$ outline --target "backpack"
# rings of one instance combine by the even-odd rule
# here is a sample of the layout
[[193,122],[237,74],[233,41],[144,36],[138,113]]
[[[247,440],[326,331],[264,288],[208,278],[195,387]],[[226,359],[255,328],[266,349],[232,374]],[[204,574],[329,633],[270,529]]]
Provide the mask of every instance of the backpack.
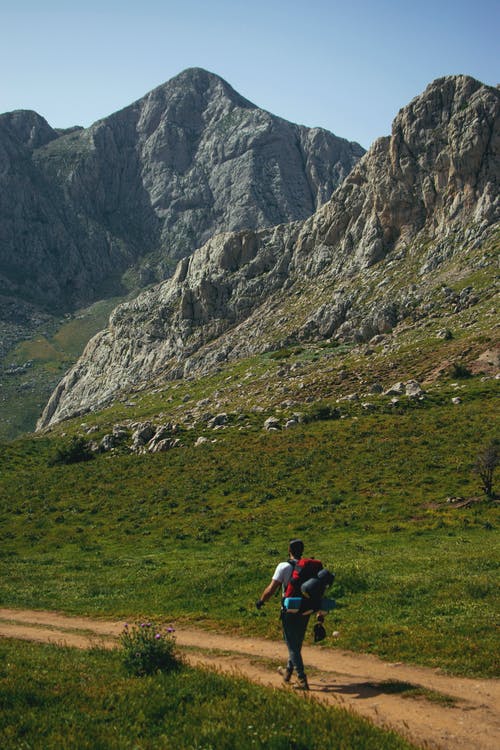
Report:
[[284,593],[284,607],[289,612],[299,612],[303,614],[308,614],[322,609],[322,600],[326,589],[334,581],[334,575],[324,567],[319,560],[312,558],[302,558],[289,563],[293,566],[293,572]]

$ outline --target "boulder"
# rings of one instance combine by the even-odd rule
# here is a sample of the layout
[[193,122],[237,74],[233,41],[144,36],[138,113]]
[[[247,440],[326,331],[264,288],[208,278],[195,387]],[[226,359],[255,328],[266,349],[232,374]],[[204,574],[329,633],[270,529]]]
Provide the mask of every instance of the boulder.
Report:
[[407,396],[411,398],[418,398],[424,394],[424,392],[419,383],[415,380],[410,380],[405,383],[405,391]]
[[377,334],[370,339],[369,344],[373,346],[378,345],[386,341],[387,340],[387,336],[383,334]]
[[176,447],[180,444],[180,439],[167,438],[169,439],[163,439],[153,444],[148,448],[149,452],[153,453],[164,452]]
[[280,420],[275,417],[270,417],[265,420],[263,428],[267,431],[277,431],[281,430]]
[[118,444],[118,440],[114,434],[105,434],[99,444],[99,449],[103,452],[107,452],[113,449]]
[[406,389],[405,383],[401,382],[397,382],[384,392],[384,396],[396,396],[405,395]]
[[453,336],[452,332],[448,329],[441,329],[437,332],[436,336],[441,339],[446,340],[450,340],[454,337]]
[[172,430],[172,424],[165,424],[157,427],[156,431],[153,436],[149,442],[154,443],[158,442],[166,438],[170,437]]
[[113,436],[119,440],[123,440],[124,439],[128,436],[129,432],[127,428],[123,425],[115,424],[112,429],[112,432]]
[[218,427],[224,426],[229,422],[228,414],[224,412],[225,413],[220,413],[210,419],[207,424],[208,428],[214,429]]
[[132,440],[134,444],[140,444],[144,445],[154,437],[156,429],[150,421],[145,423],[139,423],[136,428],[132,435]]

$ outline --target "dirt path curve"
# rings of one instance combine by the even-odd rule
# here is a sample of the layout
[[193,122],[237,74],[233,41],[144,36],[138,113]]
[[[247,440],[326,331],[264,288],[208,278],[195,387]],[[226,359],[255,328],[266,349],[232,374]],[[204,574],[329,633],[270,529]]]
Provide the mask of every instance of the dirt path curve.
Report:
[[[500,681],[448,677],[437,670],[383,662],[374,656],[305,645],[303,651],[304,659],[311,671],[309,695],[331,705],[342,706],[363,715],[379,725],[392,728],[418,745],[441,750],[497,750],[500,746]],[[179,628],[175,631],[178,645],[187,651],[187,660],[193,665],[211,665],[224,672],[240,674],[258,683],[278,687],[284,683],[274,669],[261,663],[264,658],[283,664],[285,649],[284,643],[239,637],[199,630]],[[54,612],[0,609],[0,636],[61,644],[82,648],[98,645],[114,648],[124,622],[96,620],[84,617],[70,617]],[[405,683],[435,691],[453,698],[452,705],[405,697],[401,694],[388,692],[383,683],[390,680]]]

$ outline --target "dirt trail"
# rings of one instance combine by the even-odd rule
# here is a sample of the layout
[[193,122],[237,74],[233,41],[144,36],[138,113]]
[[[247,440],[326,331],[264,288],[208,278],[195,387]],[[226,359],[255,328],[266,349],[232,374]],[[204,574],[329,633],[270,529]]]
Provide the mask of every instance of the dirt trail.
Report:
[[[437,670],[383,662],[373,656],[306,645],[303,650],[304,659],[310,670],[310,696],[329,704],[348,708],[368,718],[378,725],[392,728],[417,744],[441,750],[497,750],[500,746],[500,681],[448,677]],[[178,645],[187,651],[187,659],[192,664],[213,666],[222,671],[239,674],[261,684],[277,687],[284,685],[274,668],[262,664],[262,658],[272,660],[276,665],[283,662],[286,650],[283,643],[239,637],[199,630],[179,628],[175,631]],[[68,616],[53,612],[0,609],[0,636],[61,644],[82,648],[99,645],[115,648],[117,637],[123,629],[123,623]],[[439,692],[454,699],[451,706],[421,698],[404,698],[404,694],[390,693],[383,683],[388,681],[405,683]]]

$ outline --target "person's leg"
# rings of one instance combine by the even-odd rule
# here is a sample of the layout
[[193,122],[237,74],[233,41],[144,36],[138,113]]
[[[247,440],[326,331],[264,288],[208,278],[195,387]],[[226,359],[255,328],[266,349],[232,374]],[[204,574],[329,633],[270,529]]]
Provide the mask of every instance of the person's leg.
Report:
[[285,682],[289,682],[292,676],[294,669],[294,664],[292,660],[291,655],[290,649],[288,645],[287,630],[285,623],[287,619],[287,613],[283,608],[280,613],[280,618],[282,626],[283,638],[288,648],[289,656],[287,662],[286,667],[279,667],[278,669],[279,673],[283,676]]
[[289,653],[287,668],[290,672],[295,668],[298,678],[302,680],[305,676],[304,667],[301,651],[309,618],[309,616],[305,616],[298,614],[288,613],[283,615],[283,631],[284,639],[287,645]]

